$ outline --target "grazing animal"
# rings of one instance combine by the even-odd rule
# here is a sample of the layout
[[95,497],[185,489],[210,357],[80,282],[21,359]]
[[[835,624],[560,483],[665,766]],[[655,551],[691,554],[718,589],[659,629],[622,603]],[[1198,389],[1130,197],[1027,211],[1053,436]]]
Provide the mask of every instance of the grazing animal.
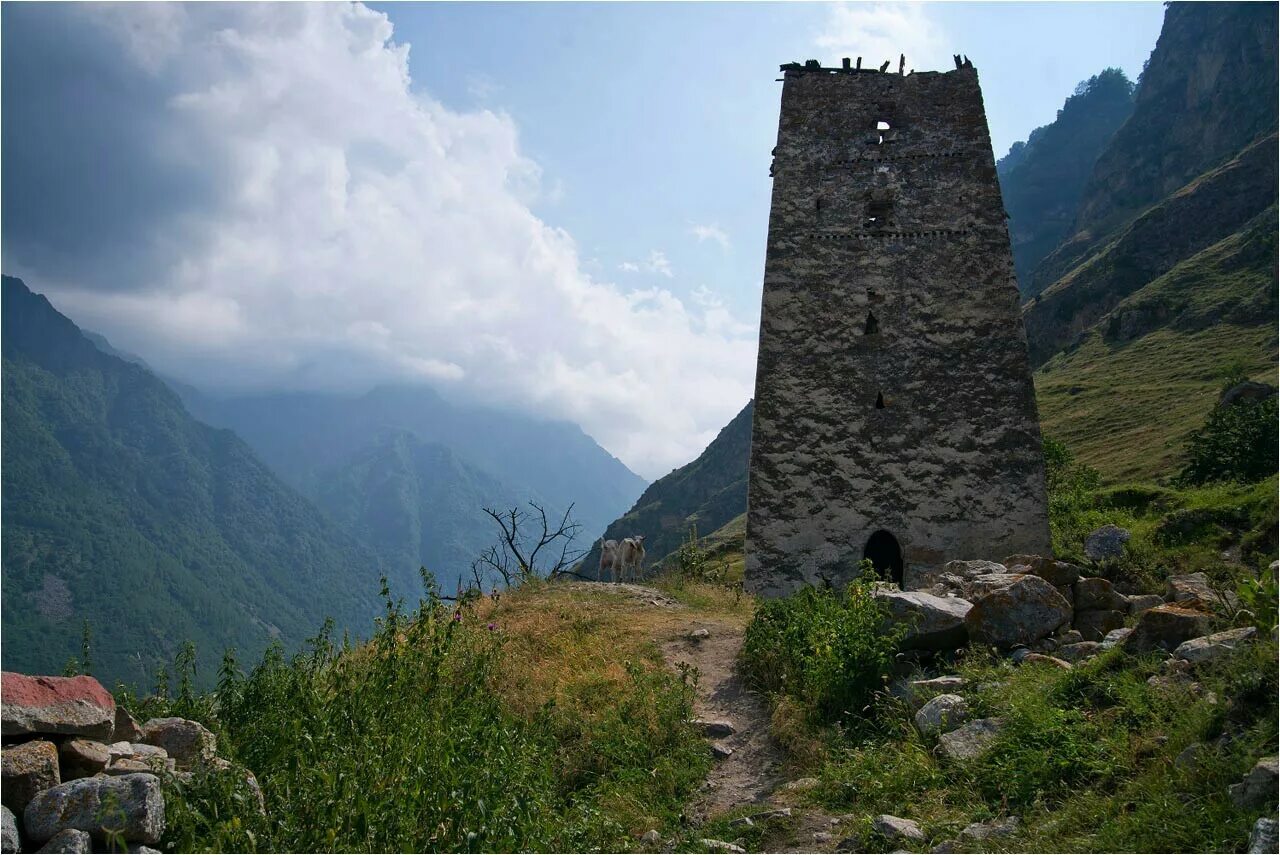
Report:
[[598,582],[603,580],[604,570],[609,569],[614,582],[616,582],[617,568],[618,541],[614,540],[603,540],[600,561],[598,569],[597,578]]
[[642,573],[645,555],[643,543],[644,535],[636,535],[621,541],[618,545],[615,560],[615,566],[620,566],[623,581],[627,580],[629,571],[632,578],[636,578]]

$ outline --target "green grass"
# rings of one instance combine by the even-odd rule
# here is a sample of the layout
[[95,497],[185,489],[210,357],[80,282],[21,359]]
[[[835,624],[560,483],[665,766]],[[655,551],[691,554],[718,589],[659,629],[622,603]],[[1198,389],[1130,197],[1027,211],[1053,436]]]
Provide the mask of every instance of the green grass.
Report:
[[[838,833],[860,835],[868,851],[887,851],[896,846],[870,833],[871,818],[884,812],[917,820],[931,842],[914,848],[922,851],[942,840],[960,839],[959,851],[1239,851],[1257,814],[1234,808],[1225,792],[1259,757],[1276,753],[1276,646],[1271,639],[1238,650],[1229,660],[1196,673],[1201,689],[1152,687],[1146,680],[1161,671],[1155,657],[1133,658],[1115,649],[1072,671],[1040,666],[1012,667],[1007,661],[975,652],[957,669],[968,681],[963,693],[978,716],[1003,715],[1007,725],[990,751],[971,762],[950,762],[937,752],[935,740],[921,736],[910,721],[911,707],[883,695],[873,712],[874,729],[833,747],[813,767],[821,782],[803,800],[829,811],[853,814]],[[1017,836],[978,843],[958,837],[967,823],[1017,815],[1023,823]],[[1172,762],[1185,747],[1198,741],[1207,748],[1192,768],[1176,768]]]
[[[1247,228],[1189,258],[1125,299],[1092,329],[1078,346],[1059,353],[1034,374],[1043,432],[1067,443],[1082,461],[1098,469],[1109,483],[1153,479],[1174,475],[1185,461],[1185,443],[1215,403],[1224,377],[1236,371],[1275,384],[1276,372],[1275,208],[1271,208]],[[1142,322],[1145,333],[1125,342],[1111,329],[1126,312],[1148,319]]]
[[220,753],[255,772],[267,800],[264,818],[226,775],[202,775],[189,784],[168,783],[166,848],[178,851],[621,851],[634,848],[636,835],[650,827],[678,830],[682,809],[710,765],[705,743],[692,726],[692,675],[668,673],[652,641],[653,626],[619,599],[536,582],[495,602],[486,598],[458,609],[430,601],[410,615],[389,602],[374,639],[359,648],[336,644],[323,632],[306,652],[289,659],[276,647],[245,676],[228,663],[215,695],[195,695],[186,679],[174,698],[121,699],[145,716],[172,713],[199,718],[218,732]]

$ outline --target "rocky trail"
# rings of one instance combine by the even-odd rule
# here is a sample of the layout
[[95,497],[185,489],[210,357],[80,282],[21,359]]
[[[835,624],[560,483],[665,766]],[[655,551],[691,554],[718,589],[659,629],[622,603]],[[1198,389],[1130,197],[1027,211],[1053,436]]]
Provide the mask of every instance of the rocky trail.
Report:
[[[691,807],[691,819],[699,825],[731,813],[738,828],[769,820],[768,852],[813,852],[833,849],[832,818],[824,814],[787,805],[782,752],[769,733],[770,716],[764,697],[748,687],[737,667],[745,629],[733,622],[704,615],[690,615],[688,620],[679,622],[677,632],[662,643],[662,653],[671,667],[689,666],[697,670],[697,692],[694,706],[716,758],[701,795]],[[709,851],[742,851],[731,841],[707,840]],[[662,596],[654,590],[655,600]]]

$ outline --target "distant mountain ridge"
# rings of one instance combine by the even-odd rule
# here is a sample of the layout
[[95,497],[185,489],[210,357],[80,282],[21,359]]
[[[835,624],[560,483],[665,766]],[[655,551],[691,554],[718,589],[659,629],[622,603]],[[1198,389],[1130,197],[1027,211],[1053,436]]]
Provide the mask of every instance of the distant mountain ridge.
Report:
[[147,685],[154,672],[186,639],[197,643],[200,677],[211,681],[224,648],[235,648],[242,657],[256,658],[274,637],[295,648],[331,615],[340,628],[364,634],[376,609],[378,564],[372,555],[272,473],[236,435],[195,421],[172,390],[143,367],[103,352],[70,321],[18,279],[3,277],[3,636],[6,667],[36,673],[57,673],[69,658],[80,654],[80,625],[87,620],[93,632],[93,671],[109,684],[118,679]]
[[[187,388],[183,395],[191,410],[210,423],[234,429],[282,477],[338,520],[355,526],[389,566],[392,579],[415,586],[418,565],[426,565],[447,589],[470,575],[471,562],[499,533],[482,509],[484,505],[512,507],[536,500],[558,515],[573,504],[573,516],[581,525],[579,549],[587,549],[589,538],[625,511],[647,483],[571,423],[543,421],[507,412],[451,402],[426,386],[384,386],[356,396],[303,392],[220,398]],[[387,519],[378,522],[373,508]]]

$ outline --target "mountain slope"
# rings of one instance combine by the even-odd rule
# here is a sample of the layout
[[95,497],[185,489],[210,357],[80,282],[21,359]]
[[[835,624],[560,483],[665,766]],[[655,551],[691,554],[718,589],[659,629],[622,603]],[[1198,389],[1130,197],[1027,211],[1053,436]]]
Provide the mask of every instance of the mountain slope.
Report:
[[417,585],[417,567],[424,566],[436,573],[443,590],[449,592],[477,556],[494,541],[499,531],[481,509],[485,507],[504,507],[511,497],[510,488],[479,470],[468,465],[444,445],[424,442],[408,431],[388,430],[346,463],[318,475],[317,502],[329,514],[367,543],[378,544],[393,576],[405,591]]
[[[415,576],[420,563],[432,570],[446,589],[468,574],[471,562],[498,534],[491,520],[482,513],[482,505],[516,506],[535,499],[557,514],[571,505],[584,533],[599,531],[624,511],[646,483],[573,424],[541,421],[516,414],[450,402],[427,387],[381,387],[361,396],[291,393],[222,399],[187,391],[186,399],[194,412],[211,423],[234,429],[286,480],[341,521],[367,520],[362,529],[398,578]],[[418,532],[370,519],[369,507],[403,520],[417,520]],[[368,473],[396,467],[403,489],[395,489]],[[403,435],[398,452],[385,444],[393,433]],[[430,485],[434,500],[410,483]],[[416,555],[405,550],[408,542],[420,544]],[[436,445],[436,453],[426,454],[420,444]],[[416,461],[405,457],[413,447]]]
[[201,678],[210,680],[225,647],[255,659],[274,636],[292,647],[313,634],[328,615],[342,627],[364,632],[375,609],[378,570],[369,555],[325,520],[321,513],[272,474],[233,433],[199,423],[188,414],[175,394],[146,369],[102,352],[68,320],[16,278],[3,277],[3,636],[6,668],[54,674],[79,650],[79,627],[88,620],[94,632],[93,671],[106,681],[144,681],[185,639],[197,642]]
[[996,165],[1009,221],[1010,236],[1018,282],[1024,297],[1033,295],[1031,275],[1037,264],[1058,245],[1072,224],[1082,194],[1097,159],[1107,142],[1132,112],[1134,86],[1119,69],[1107,69],[1079,85],[1073,95],[1068,98],[1051,124],[1033,130],[1025,143],[1016,143]]
[[[627,513],[609,524],[602,539],[617,539],[644,534],[647,563],[658,561],[674,551],[687,536],[692,526],[696,526],[701,535],[710,534],[745,512],[747,501],[747,484],[753,405],[751,401],[743,408],[696,460],[672,472],[650,485]],[[599,565],[600,539],[596,540],[582,564],[581,573],[594,578]]]
[[1034,375],[1044,433],[1066,442],[1079,458],[1098,468],[1111,481],[1151,479],[1177,471],[1185,460],[1185,441],[1215,404],[1224,378],[1240,369],[1254,378],[1274,383],[1277,345],[1276,208],[1272,207],[1255,217],[1248,227],[1193,256],[1125,298],[1100,319],[1077,346],[1054,357]]
[[1170,4],[1159,40],[1143,76],[1132,116],[1112,138],[1094,168],[1069,237],[1042,261],[1032,277],[1035,296],[1023,309],[1045,433],[1067,441],[1082,461],[1098,468],[1107,480],[1166,477],[1179,469],[1186,436],[1202,422],[1223,379],[1240,371],[1273,381],[1276,361],[1274,240],[1277,192],[1277,22],[1275,4]]
[[1094,166],[1068,239],[1044,260],[1033,276],[1032,294],[1066,275],[1092,249],[1136,215],[1237,154],[1252,141],[1276,129],[1277,75],[1277,5],[1264,3],[1175,3],[1167,5],[1163,29],[1142,77],[1132,115],[1114,135]]

